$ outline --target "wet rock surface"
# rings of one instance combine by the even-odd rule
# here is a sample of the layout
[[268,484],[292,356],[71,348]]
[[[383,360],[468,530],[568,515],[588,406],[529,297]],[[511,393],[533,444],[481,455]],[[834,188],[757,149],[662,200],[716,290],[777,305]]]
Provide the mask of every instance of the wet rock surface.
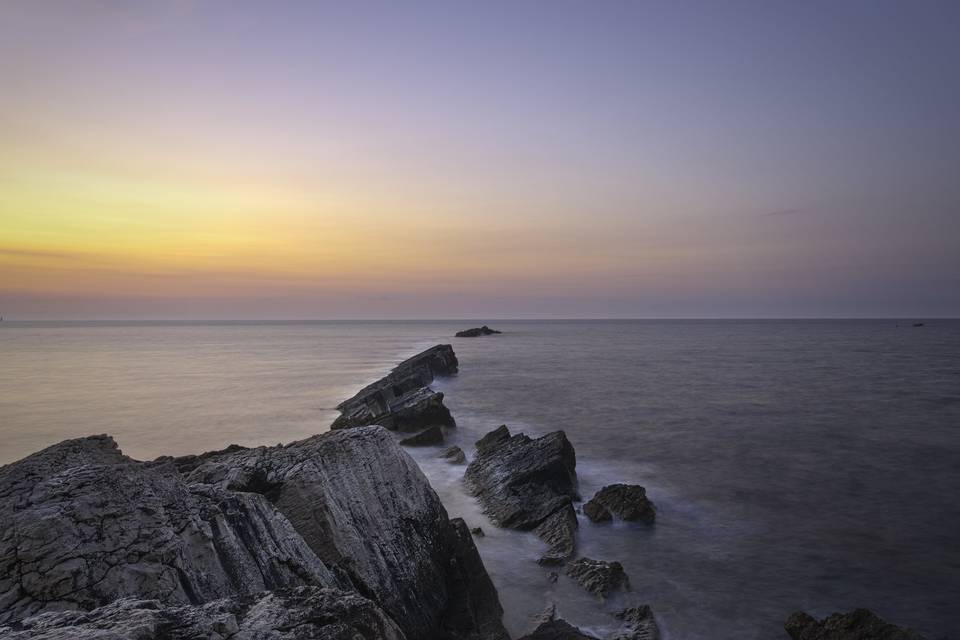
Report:
[[501,334],[502,332],[489,328],[487,325],[483,325],[483,326],[466,330],[460,331],[455,334],[455,337],[465,338],[468,337],[478,337],[490,335]]
[[571,503],[577,497],[576,459],[574,449],[562,431],[554,432],[534,440],[522,434],[511,435],[506,426],[502,426],[486,435],[476,443],[477,455],[467,468],[465,478],[468,490],[478,498],[486,514],[498,526],[523,530],[533,530],[551,546],[548,556],[558,558],[570,557],[575,547],[576,516]]
[[650,607],[645,605],[628,608],[616,614],[616,618],[622,622],[622,627],[609,636],[607,640],[660,640],[661,634]]
[[442,428],[438,426],[433,426],[413,436],[400,440],[400,445],[411,446],[430,446],[442,444],[444,440],[444,436]]
[[466,458],[465,454],[459,446],[451,446],[440,453],[440,457],[445,459],[452,464],[463,464],[466,462]]
[[796,612],[786,620],[785,629],[792,640],[923,640],[922,636],[911,630],[902,628],[886,622],[868,609],[857,609],[849,613],[835,613],[820,621],[803,612]]
[[647,498],[645,488],[638,485],[615,484],[604,487],[596,493],[594,497],[584,505],[583,511],[592,521],[597,522],[610,519],[611,514],[628,521],[641,521],[649,524],[655,521],[655,509],[653,503]]
[[567,565],[566,574],[577,582],[590,593],[606,598],[615,590],[622,588],[628,590],[629,584],[627,576],[620,562],[606,562],[583,557]]
[[443,394],[430,389],[428,385],[437,377],[448,376],[457,373],[459,363],[451,345],[437,345],[400,363],[386,376],[364,388],[352,397],[336,406],[341,413],[331,426],[332,430],[377,424],[391,430],[404,431],[417,431],[432,426],[455,426],[455,421],[443,402]]
[[[158,602],[155,608],[171,614],[143,614],[139,608],[100,612],[96,628],[110,632],[110,616],[117,616],[117,625],[133,624],[145,616],[166,630],[183,606],[205,608],[213,601],[247,602],[247,596],[299,587],[326,588],[369,602],[368,615],[358,637],[442,637],[483,640],[507,637],[500,621],[502,609],[464,522],[450,519],[417,466],[383,428],[367,427],[325,434],[285,446],[230,449],[203,456],[140,463],[123,456],[112,439],[102,436],[68,441],[0,469],[0,623],[19,633],[41,634],[40,627],[25,625],[39,613],[69,610],[90,612],[125,598]],[[352,632],[331,627],[319,635],[268,636],[353,638]],[[290,604],[283,614],[305,616],[303,629],[320,622]],[[86,624],[78,617],[56,625]],[[122,633],[89,637],[139,637]],[[249,622],[250,611],[239,616]]]

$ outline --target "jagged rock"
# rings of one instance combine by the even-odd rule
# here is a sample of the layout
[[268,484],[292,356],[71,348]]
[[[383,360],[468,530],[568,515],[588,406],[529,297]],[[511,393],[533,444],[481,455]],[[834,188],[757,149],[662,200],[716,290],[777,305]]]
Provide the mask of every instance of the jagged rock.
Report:
[[433,426],[413,436],[400,440],[400,445],[413,446],[428,446],[442,444],[444,440],[444,435],[440,426]]
[[592,522],[598,523],[599,522],[612,521],[612,515],[608,509],[598,502],[591,500],[584,504],[582,511]]
[[584,505],[584,513],[594,521],[599,521],[591,516],[590,511],[604,519],[602,509],[616,515],[622,519],[630,521],[639,520],[649,524],[655,521],[655,509],[653,503],[647,498],[645,488],[637,485],[619,484],[614,484],[605,487],[598,491],[592,499]]
[[595,636],[591,636],[584,633],[579,629],[571,625],[562,619],[552,619],[552,620],[542,623],[532,632],[523,636],[518,640],[598,640]]
[[789,617],[785,624],[785,628],[792,640],[923,640],[922,636],[911,630],[902,628],[886,622],[869,610],[860,608],[846,614],[836,613],[820,621],[803,612],[796,612]]
[[470,530],[471,534],[477,537],[485,537],[485,533],[481,527],[476,527],[471,529]]
[[630,588],[627,576],[619,562],[610,562],[594,560],[584,557],[568,564],[566,574],[575,580],[588,591],[605,598],[614,590],[621,587]]
[[232,595],[305,584],[343,586],[342,581],[322,562],[283,515],[260,494],[231,492],[208,486],[187,484],[172,464],[145,465],[125,457],[108,435],[65,441],[0,469],[0,624],[16,621],[46,611],[95,608],[122,597],[153,598],[172,605],[196,603]]
[[383,378],[369,385],[336,407],[342,413],[331,426],[331,430],[378,424],[392,430],[415,431],[436,425],[455,427],[455,421],[443,403],[443,394],[427,387],[436,377],[454,375],[458,369],[458,362],[451,345],[437,345],[402,362]]
[[[501,621],[502,609],[467,529],[461,521],[450,521],[439,499],[412,458],[401,449],[386,430],[375,426],[330,432],[282,447],[262,447],[211,458],[190,473],[188,480],[236,491],[255,491],[265,494],[324,562],[347,575],[360,592],[378,603],[410,638],[424,638],[455,629],[460,637],[505,638]],[[475,621],[474,635],[465,635],[465,616]]]
[[636,607],[630,607],[616,614],[616,618],[622,621],[622,627],[606,638],[609,640],[660,640],[661,636],[657,623],[649,606],[644,605]]
[[467,468],[465,478],[469,491],[478,498],[486,513],[497,526],[525,530],[534,530],[552,547],[547,555],[553,557],[570,557],[575,546],[576,517],[572,508],[572,500],[578,498],[576,490],[576,461],[574,449],[562,431],[554,432],[537,439],[532,439],[522,434],[511,436],[506,426],[502,426],[486,435],[476,443],[477,455]]
[[406,636],[376,604],[356,593],[317,587],[300,587],[218,600],[202,605],[166,606],[156,600],[121,599],[88,612],[46,613],[26,620],[14,627],[0,628],[0,635],[7,640],[223,640],[230,638],[285,640],[405,640]]
[[477,337],[503,333],[499,331],[491,329],[488,326],[484,325],[481,327],[460,331],[455,334],[455,337]]
[[447,460],[452,464],[462,464],[466,462],[466,458],[465,454],[459,446],[451,446],[443,451],[439,456]]

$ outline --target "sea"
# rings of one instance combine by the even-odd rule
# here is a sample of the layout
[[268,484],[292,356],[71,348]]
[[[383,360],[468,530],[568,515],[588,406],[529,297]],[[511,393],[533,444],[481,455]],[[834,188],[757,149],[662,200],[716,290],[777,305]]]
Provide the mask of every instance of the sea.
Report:
[[135,459],[202,452],[235,443],[249,446],[282,444],[328,430],[337,404],[408,356],[437,343],[452,343],[460,360],[460,374],[435,382],[458,423],[447,437],[473,457],[473,442],[500,424],[533,437],[563,429],[576,449],[580,492],[586,500],[607,483],[642,484],[658,509],[655,525],[616,522],[597,525],[580,516],[579,554],[622,563],[631,589],[604,602],[535,562],[545,547],[533,534],[494,528],[462,486],[463,468],[436,458],[439,448],[409,449],[449,511],[487,534],[475,540],[503,603],[505,624],[515,637],[532,628],[533,617],[555,602],[561,617],[600,636],[615,625],[611,614],[626,604],[649,603],[666,638],[677,640],[784,639],[783,621],[797,609],[818,617],[866,606],[895,624],[912,627],[930,639],[960,638],[960,320],[905,320],[815,320],[487,321],[503,335],[469,339],[453,338],[453,332],[479,324],[472,321],[36,323],[4,321],[0,326],[0,465],[67,438],[108,432]]

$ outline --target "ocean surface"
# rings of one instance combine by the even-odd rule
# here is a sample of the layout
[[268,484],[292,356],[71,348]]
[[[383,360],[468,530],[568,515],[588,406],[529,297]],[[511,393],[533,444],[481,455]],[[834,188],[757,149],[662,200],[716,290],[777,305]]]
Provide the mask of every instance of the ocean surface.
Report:
[[[495,322],[504,335],[473,339],[450,337],[472,322],[130,323],[41,324],[4,322],[0,326],[0,465],[67,438],[98,433],[111,433],[126,453],[140,459],[220,448],[230,443],[257,445],[291,441],[328,429],[336,404],[404,358],[438,342],[452,342],[461,362],[459,376],[437,382],[459,426],[448,438],[472,456],[474,440],[501,424],[533,436],[563,428],[576,448],[581,491],[586,499],[607,482],[642,483],[659,510],[656,524],[593,524],[581,517],[580,552],[592,558],[621,561],[629,575],[632,589],[623,599],[651,604],[668,639],[741,640],[784,638],[783,619],[799,608],[817,616],[867,606],[895,623],[913,627],[931,639],[960,638],[960,321],[929,320],[920,328],[902,320],[869,321],[619,321]],[[436,459],[437,448],[410,449],[451,513],[488,533],[476,542],[500,594],[509,630],[516,635],[530,628],[531,617],[556,600],[561,615],[583,628],[603,632],[622,599],[601,603],[562,576],[554,585],[535,561],[545,547],[531,534],[495,529],[461,488],[462,468]]]

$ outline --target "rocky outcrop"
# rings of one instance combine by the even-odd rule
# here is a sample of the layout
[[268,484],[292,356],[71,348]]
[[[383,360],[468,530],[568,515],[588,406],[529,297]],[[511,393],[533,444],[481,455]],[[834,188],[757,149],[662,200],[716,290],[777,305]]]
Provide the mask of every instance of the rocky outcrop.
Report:
[[454,337],[466,338],[471,337],[477,337],[497,334],[501,334],[503,332],[491,329],[486,325],[481,326],[483,327],[473,328],[457,332]]
[[645,605],[628,608],[616,614],[616,618],[622,622],[621,627],[609,636],[607,640],[660,640],[661,634],[650,607]]
[[437,345],[400,363],[385,377],[369,385],[336,407],[342,413],[331,426],[332,430],[377,424],[391,430],[406,431],[418,431],[431,426],[455,426],[455,421],[443,403],[443,394],[427,387],[436,377],[454,375],[458,369],[458,362],[451,345]]
[[[505,638],[499,601],[464,522],[450,519],[415,463],[382,427],[367,427],[325,434],[285,446],[245,449],[237,447],[207,455],[142,463],[126,458],[106,435],[68,441],[0,469],[0,624],[29,638],[236,637],[228,620],[206,615],[222,605],[240,630],[270,630],[254,637],[288,638],[438,638],[488,640]],[[142,619],[164,631],[136,637],[121,629]],[[188,630],[211,620],[222,627],[218,634]],[[76,612],[55,621],[43,612]],[[44,636],[39,619],[48,620],[52,635]],[[55,628],[81,628],[76,634]]]
[[852,612],[844,614],[836,613],[820,621],[803,612],[796,612],[789,617],[785,624],[785,628],[792,640],[923,640],[922,636],[911,630],[902,628],[886,622],[867,609],[857,609]]
[[400,440],[400,445],[411,446],[432,446],[444,443],[444,435],[441,427],[437,426],[433,426],[428,428],[421,432],[413,436]]
[[88,612],[76,611],[44,614],[27,619],[12,627],[0,627],[0,636],[8,640],[222,640],[228,639],[317,640],[406,640],[406,636],[376,604],[356,593],[320,587],[299,587],[217,600],[201,605],[165,606],[158,600],[121,599]]
[[476,621],[477,637],[499,638],[504,631],[500,621],[502,612],[494,588],[480,561],[468,530],[460,521],[450,521],[438,497],[418,467],[383,428],[372,426],[333,432],[281,447],[264,447],[235,452],[210,459],[192,471],[187,480],[227,490],[262,493],[281,511],[322,561],[346,575],[359,592],[378,603],[410,638],[428,638],[442,630],[455,630],[463,638],[464,616]]
[[619,562],[613,562],[599,561],[584,557],[577,560],[567,565],[566,574],[577,582],[588,591],[605,598],[613,591],[619,588],[630,588],[627,576]]
[[562,619],[554,619],[542,623],[532,632],[523,636],[518,640],[600,640],[594,636],[588,635],[584,633],[578,628],[571,625]]
[[212,486],[187,484],[172,464],[149,467],[126,458],[108,435],[66,441],[0,469],[0,623],[22,619],[45,611],[69,609],[91,609],[124,597],[155,599],[171,604],[192,604],[243,593],[301,585],[341,586],[341,582],[296,532],[289,521],[262,495],[226,491]]
[[497,526],[534,531],[552,547],[545,558],[549,561],[569,557],[573,552],[575,545],[576,516],[572,508],[572,501],[577,498],[576,459],[574,449],[562,431],[554,432],[537,439],[532,439],[522,434],[511,436],[506,426],[502,426],[486,435],[476,443],[477,454],[474,460],[468,465],[465,476],[468,489],[478,498],[485,512]]
[[452,464],[463,464],[466,460],[465,454],[459,446],[452,446],[442,451],[439,457],[443,458]]
[[647,498],[645,488],[637,485],[619,484],[613,484],[603,488],[589,501],[583,507],[584,513],[594,522],[610,519],[610,514],[614,514],[624,520],[631,521],[640,521],[650,524],[655,521],[655,509],[653,503]]

